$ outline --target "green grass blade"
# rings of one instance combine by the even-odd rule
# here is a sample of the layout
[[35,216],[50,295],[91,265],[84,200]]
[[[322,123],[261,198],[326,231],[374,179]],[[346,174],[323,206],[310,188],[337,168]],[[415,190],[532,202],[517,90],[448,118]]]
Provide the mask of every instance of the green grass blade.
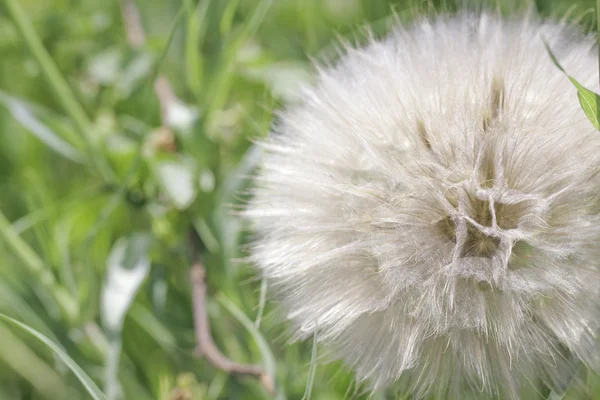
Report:
[[101,153],[96,142],[92,136],[93,130],[93,126],[84,110],[78,102],[74,94],[40,39],[18,0],[6,0],[5,5],[17,28],[24,40],[28,48],[41,67],[43,74],[59,100],[67,114],[70,116],[80,132],[86,143],[90,156],[102,177],[107,181],[114,180],[114,174],[106,160]]
[[579,398],[584,385],[582,384],[587,376],[588,367],[584,363],[580,362],[572,372],[572,376],[569,377],[567,385],[561,389],[555,389],[551,391],[546,400],[565,400]]
[[219,68],[219,72],[213,80],[213,83],[209,91],[210,95],[210,99],[206,113],[209,122],[216,111],[222,109],[228,98],[233,80],[231,77],[235,69],[235,60],[241,47],[258,29],[271,5],[272,0],[263,0],[258,3],[253,13],[248,19],[248,21],[237,34],[233,33],[225,50]]
[[27,105],[26,103],[11,96],[7,96],[0,92],[0,101],[8,110],[12,116],[17,122],[50,148],[67,159],[79,163],[84,163],[85,157],[80,151],[64,140],[55,132],[43,123]]
[[597,0],[596,3],[596,11],[595,9],[596,15],[596,25],[598,56],[598,65],[599,83],[600,85],[600,0]]
[[170,48],[176,33],[177,29],[180,25],[181,20],[186,14],[186,8],[185,3],[182,3],[175,17],[167,39],[167,42],[162,51],[157,61],[150,79],[151,86],[153,86],[157,78],[160,73],[162,66]]
[[231,215],[231,207],[237,202],[235,198],[241,194],[248,185],[250,176],[257,167],[262,157],[262,149],[257,145],[252,145],[246,152],[235,171],[231,173],[220,187],[217,193],[216,208],[213,215],[213,219],[216,223],[218,240],[221,246],[225,262],[224,265],[226,270],[231,269],[230,260],[238,257],[239,247],[239,238],[241,233],[242,225],[239,220]]
[[262,319],[266,302],[266,298],[268,285],[266,277],[263,277],[261,281],[259,297],[259,301],[257,313],[254,324],[257,330],[259,329]]
[[138,303],[133,303],[128,314],[131,319],[137,323],[139,327],[145,331],[167,352],[171,353],[177,349],[177,340],[171,332],[148,308]]
[[205,218],[200,216],[193,220],[193,225],[195,230],[199,236],[209,253],[218,254],[221,249],[221,247],[218,240],[213,233]]
[[64,314],[70,319],[74,319],[78,314],[78,305],[76,301],[66,289],[57,284],[55,277],[35,251],[16,233],[11,224],[0,210],[0,236],[8,246],[23,263],[34,277],[37,285],[47,295],[54,300]]
[[0,312],[5,312],[17,316],[33,328],[50,338],[50,340],[57,341],[56,337],[44,320],[40,316],[39,310],[33,308],[32,305],[8,284],[4,281],[0,281]]
[[352,380],[348,386],[348,387],[342,399],[342,400],[346,400],[350,398],[355,398],[349,396],[356,396],[356,393],[358,389],[358,385],[356,385],[354,380]]
[[231,31],[231,29],[236,12],[240,2],[240,0],[230,0],[224,10],[221,18],[219,27],[222,35],[227,36]]
[[206,18],[211,1],[207,0],[199,1],[194,9],[192,0],[186,0],[185,3],[187,6],[188,11],[186,35],[185,46],[186,70],[186,77],[188,85],[196,97],[197,102],[201,97],[201,92],[203,80],[203,57],[199,49],[203,43],[206,32],[207,23]]
[[313,338],[313,345],[311,355],[311,361],[309,371],[309,375],[306,386],[304,395],[302,400],[310,400],[314,383],[315,374],[316,370],[317,362],[317,356],[318,334],[318,330],[316,326]]
[[227,309],[244,327],[250,334],[257,345],[263,360],[263,365],[266,372],[271,378],[275,382],[276,367],[275,358],[266,339],[254,325],[254,323],[247,317],[245,313],[224,295],[221,293],[216,296],[217,301]]
[[209,386],[207,391],[206,400],[218,400],[226,386],[229,375],[222,373],[217,373],[211,382]]
[[[0,323],[0,361],[4,367],[0,371],[3,375],[8,368],[20,375],[47,399],[60,398],[64,398],[65,388],[65,382],[59,375],[52,366],[35,353],[32,347],[22,340],[9,329],[5,323]],[[4,382],[0,380],[0,388]],[[12,399],[20,399],[20,396]]]
[[105,396],[93,381],[73,359],[69,357],[67,353],[51,340],[39,332],[32,328],[4,314],[0,314],[0,319],[30,334],[44,344],[54,352],[68,367],[75,375],[83,385],[87,391],[94,400],[106,400]]

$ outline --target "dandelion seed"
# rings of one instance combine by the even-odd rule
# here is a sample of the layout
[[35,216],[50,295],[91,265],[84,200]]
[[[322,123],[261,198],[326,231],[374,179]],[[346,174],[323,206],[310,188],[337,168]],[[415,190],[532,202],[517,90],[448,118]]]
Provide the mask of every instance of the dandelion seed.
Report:
[[585,86],[595,83],[596,59],[593,40],[564,26],[527,19],[509,20],[485,14],[427,19],[359,49],[351,49],[336,66],[320,69],[316,84],[304,90],[301,103],[284,111],[275,132],[264,144],[267,151],[256,180],[255,196],[244,213],[257,231],[250,257],[274,285],[300,339],[312,336],[318,320],[319,341],[353,368],[358,378],[369,382],[375,390],[396,385],[417,397],[460,398],[466,389],[504,398],[519,398],[523,389],[541,382],[554,388],[562,385],[569,367],[578,360],[598,366],[598,349],[594,339],[600,317],[600,137],[580,108],[572,85],[548,57],[542,39],[547,39],[563,66]]

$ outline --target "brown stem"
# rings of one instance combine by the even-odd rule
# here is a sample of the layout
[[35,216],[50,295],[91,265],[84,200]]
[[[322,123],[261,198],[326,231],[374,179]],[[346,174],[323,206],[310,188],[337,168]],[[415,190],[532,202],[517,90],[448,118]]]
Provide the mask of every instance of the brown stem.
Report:
[[[154,140],[155,147],[170,152],[175,152],[175,136],[168,124],[168,113],[172,106],[177,102],[177,98],[171,85],[167,78],[163,75],[159,73],[154,84],[154,91],[159,102],[160,106],[162,126],[156,133]],[[133,49],[140,49],[145,43],[145,32],[141,23],[141,16],[134,0],[120,0],[121,11],[128,42]]]
[[233,361],[224,356],[219,350],[212,339],[206,305],[206,273],[202,264],[198,262],[191,267],[191,276],[194,313],[194,321],[196,336],[198,353],[203,356],[215,367],[226,372],[237,375],[246,375],[256,377],[270,394],[274,394],[273,380],[260,366],[240,364]]
[[[132,48],[139,49],[145,44],[145,32],[141,23],[141,16],[134,0],[121,0],[121,10],[128,41]],[[167,112],[171,105],[175,103],[177,99],[170,83],[163,75],[159,75],[154,83],[154,90],[160,104],[163,126],[166,122]]]
[[127,38],[129,43],[133,48],[138,49],[144,45],[145,41],[145,33],[141,23],[141,18],[135,2],[135,0],[122,0],[120,4],[121,6],[121,12],[123,17]]

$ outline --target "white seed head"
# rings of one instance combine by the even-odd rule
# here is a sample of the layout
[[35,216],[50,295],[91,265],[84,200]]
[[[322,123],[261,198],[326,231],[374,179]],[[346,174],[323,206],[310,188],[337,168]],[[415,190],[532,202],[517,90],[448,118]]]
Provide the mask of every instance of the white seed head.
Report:
[[256,192],[244,214],[253,224],[257,235],[250,257],[274,286],[288,316],[302,339],[319,329],[319,341],[352,366],[359,379],[369,381],[375,390],[396,383],[417,397],[459,398],[467,388],[506,398],[518,398],[523,388],[542,383],[556,387],[564,385],[565,369],[581,360],[589,364],[597,362],[596,332],[600,315],[600,136],[581,110],[573,84],[552,62],[543,44],[546,39],[565,69],[587,87],[596,88],[597,71],[593,40],[558,24],[539,22],[531,18],[509,20],[487,14],[426,19],[360,49],[351,48],[337,65],[320,69],[315,85],[304,90],[301,103],[284,111],[277,129],[265,143],[266,153],[256,180]]

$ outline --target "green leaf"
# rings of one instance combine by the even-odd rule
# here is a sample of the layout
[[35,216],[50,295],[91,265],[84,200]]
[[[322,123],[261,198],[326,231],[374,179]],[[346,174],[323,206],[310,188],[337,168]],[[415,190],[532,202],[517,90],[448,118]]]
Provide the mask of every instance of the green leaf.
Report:
[[590,121],[594,126],[598,130],[600,130],[600,96],[592,91],[584,87],[577,81],[573,78],[569,76],[569,78],[576,87],[578,91],[578,98],[581,106],[584,112]]
[[0,319],[7,322],[12,325],[17,327],[30,334],[44,344],[54,352],[68,367],[75,375],[83,385],[87,391],[94,400],[106,400],[106,397],[92,380],[63,349],[41,333],[30,327],[4,314],[0,313]]
[[27,103],[10,96],[0,93],[0,102],[5,106],[16,121],[50,148],[69,160],[79,163],[85,163],[85,156],[80,151],[64,140],[55,132],[51,129],[35,114],[33,109],[29,107]]
[[192,204],[197,194],[197,183],[195,177],[195,169],[194,164],[180,157],[157,162],[154,166],[154,171],[157,181],[166,194],[177,209],[181,210],[185,209]]
[[119,365],[122,347],[121,336],[122,329],[126,314],[135,297],[141,285],[147,276],[150,269],[149,249],[151,240],[147,234],[137,233],[125,238],[119,239],[110,252],[107,262],[107,276],[102,291],[101,315],[103,323],[109,334],[109,348],[105,368],[105,389],[108,399],[114,399],[120,396],[121,390],[118,377],[119,373]]
[[96,237],[108,222],[112,215],[118,208],[123,206],[125,197],[130,186],[134,181],[137,176],[138,167],[141,159],[141,153],[138,153],[131,166],[127,172],[126,172],[122,182],[117,190],[109,198],[100,211],[94,225],[89,230],[84,241],[84,248],[91,246]]
[[107,274],[102,292],[102,302],[101,313],[104,327],[111,332],[120,332],[127,312],[140,286],[145,279],[150,269],[149,251],[151,240],[148,234],[136,233],[128,237],[119,239],[113,247],[108,257],[107,264]]
[[587,117],[597,130],[600,130],[600,96],[597,94],[581,85],[576,79],[568,74],[559,62],[551,50],[549,44],[544,40],[545,47],[552,61],[555,65],[558,68],[566,75],[576,88],[578,92],[578,98],[582,109]]

